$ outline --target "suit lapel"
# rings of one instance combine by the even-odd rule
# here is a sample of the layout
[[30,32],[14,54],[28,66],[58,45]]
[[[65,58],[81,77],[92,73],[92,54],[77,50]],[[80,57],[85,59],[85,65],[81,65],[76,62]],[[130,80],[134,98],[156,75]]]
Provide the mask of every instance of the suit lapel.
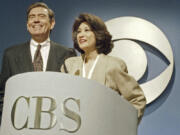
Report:
[[[83,57],[85,56],[81,55],[81,56],[76,58],[79,58],[77,60],[77,64],[74,66],[77,66],[73,69],[75,69],[73,72],[74,75],[81,76],[82,78],[82,73],[83,61]],[[72,64],[73,64],[73,63],[72,62]]]
[[51,62],[55,61],[55,57],[56,59],[55,54],[55,48],[52,42],[50,42],[50,49],[48,58],[46,70],[49,71],[51,68],[52,70],[53,63]]
[[99,60],[98,60],[93,72],[92,75],[91,79],[94,80],[95,80],[100,83],[103,84],[105,84],[105,80],[106,66],[105,58],[103,57],[107,57],[103,54],[100,54]]
[[82,72],[83,62],[83,57],[84,56],[80,57],[80,63],[78,65],[79,67],[78,68],[79,72],[79,76],[83,77],[81,76],[83,76]]
[[19,57],[20,58],[16,59],[17,65],[19,65],[20,72],[26,72],[33,71],[33,67],[31,55],[30,48],[30,42],[25,43],[22,47],[22,50],[20,54],[19,53]]
[[60,55],[56,54],[61,52],[57,52],[55,44],[51,41],[50,42],[50,48],[47,64],[46,71],[60,71],[60,67],[57,65],[61,65],[60,62],[61,62],[59,57],[58,56]]

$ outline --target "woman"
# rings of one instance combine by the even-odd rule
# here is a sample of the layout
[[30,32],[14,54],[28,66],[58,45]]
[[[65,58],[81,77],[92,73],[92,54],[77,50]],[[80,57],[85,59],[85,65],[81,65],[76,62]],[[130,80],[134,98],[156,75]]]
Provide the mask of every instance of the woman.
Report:
[[133,78],[127,74],[127,69],[126,65],[123,60],[110,56],[106,56],[112,50],[113,46],[111,39],[112,37],[108,31],[103,21],[99,17],[89,14],[80,14],[78,18],[75,21],[73,27],[73,36],[74,46],[81,54],[81,56],[73,57],[66,60],[64,64],[61,68],[61,72],[65,72],[74,75],[78,75],[86,78],[95,80],[100,83],[106,86],[115,90],[132,104],[138,111],[138,118],[140,122],[140,120],[143,114],[146,103],[146,100],[143,92],[134,78]]

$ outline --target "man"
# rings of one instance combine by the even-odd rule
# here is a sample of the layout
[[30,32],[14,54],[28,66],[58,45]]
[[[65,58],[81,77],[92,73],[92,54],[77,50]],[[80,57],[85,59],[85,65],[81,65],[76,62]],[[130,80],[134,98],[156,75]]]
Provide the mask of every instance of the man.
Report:
[[72,56],[76,55],[74,50],[71,50],[64,47],[52,41],[51,42],[49,37],[52,29],[54,28],[55,22],[54,12],[44,3],[40,2],[37,2],[31,5],[30,5],[27,11],[27,29],[32,37],[30,41],[25,43],[14,46],[7,49],[5,51],[3,58],[2,66],[2,70],[0,76],[0,114],[2,110],[4,91],[5,84],[8,78],[16,74],[33,71],[60,71],[60,68],[65,59],[71,56]]

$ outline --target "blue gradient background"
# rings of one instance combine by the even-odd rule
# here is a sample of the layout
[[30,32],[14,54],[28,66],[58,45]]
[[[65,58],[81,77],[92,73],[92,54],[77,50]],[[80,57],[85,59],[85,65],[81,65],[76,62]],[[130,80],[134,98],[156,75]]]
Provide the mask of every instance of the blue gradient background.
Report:
[[[154,102],[147,106],[144,116],[138,130],[138,135],[180,135],[180,108],[178,104],[180,103],[180,89],[179,91],[180,83],[180,64],[180,60],[178,60],[180,56],[180,37],[179,39],[180,33],[180,1],[176,0],[108,0],[49,0],[42,1],[46,3],[55,11],[56,17],[56,25],[51,35],[51,39],[64,45],[68,47],[72,47],[71,32],[73,22],[75,17],[81,12],[86,12],[94,14],[101,17],[105,21],[114,18],[122,16],[134,16],[146,19],[154,24],[158,27],[164,32],[172,46],[173,52],[174,52],[175,66],[173,76],[171,81],[164,93],[156,100]],[[1,29],[0,37],[0,63],[2,59],[3,52],[6,48],[19,43],[27,41],[30,37],[26,29],[26,10],[28,6],[38,0],[1,0],[0,9],[0,31]],[[144,78],[140,82],[147,81],[155,77],[164,70],[167,66],[167,60],[154,49],[150,48],[146,45],[142,43],[142,46],[145,50],[147,55],[148,61],[148,69]]]

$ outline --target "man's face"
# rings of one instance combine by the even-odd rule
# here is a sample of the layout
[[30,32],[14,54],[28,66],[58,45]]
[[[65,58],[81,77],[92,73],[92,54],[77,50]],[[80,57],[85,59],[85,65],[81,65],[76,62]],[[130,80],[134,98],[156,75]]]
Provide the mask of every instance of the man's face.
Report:
[[27,28],[32,37],[37,37],[35,36],[42,37],[40,36],[44,37],[48,37],[51,29],[53,29],[55,24],[55,21],[53,20],[50,21],[49,15],[48,14],[48,10],[46,8],[40,7],[36,7],[30,10],[32,11],[29,12],[27,24]]

